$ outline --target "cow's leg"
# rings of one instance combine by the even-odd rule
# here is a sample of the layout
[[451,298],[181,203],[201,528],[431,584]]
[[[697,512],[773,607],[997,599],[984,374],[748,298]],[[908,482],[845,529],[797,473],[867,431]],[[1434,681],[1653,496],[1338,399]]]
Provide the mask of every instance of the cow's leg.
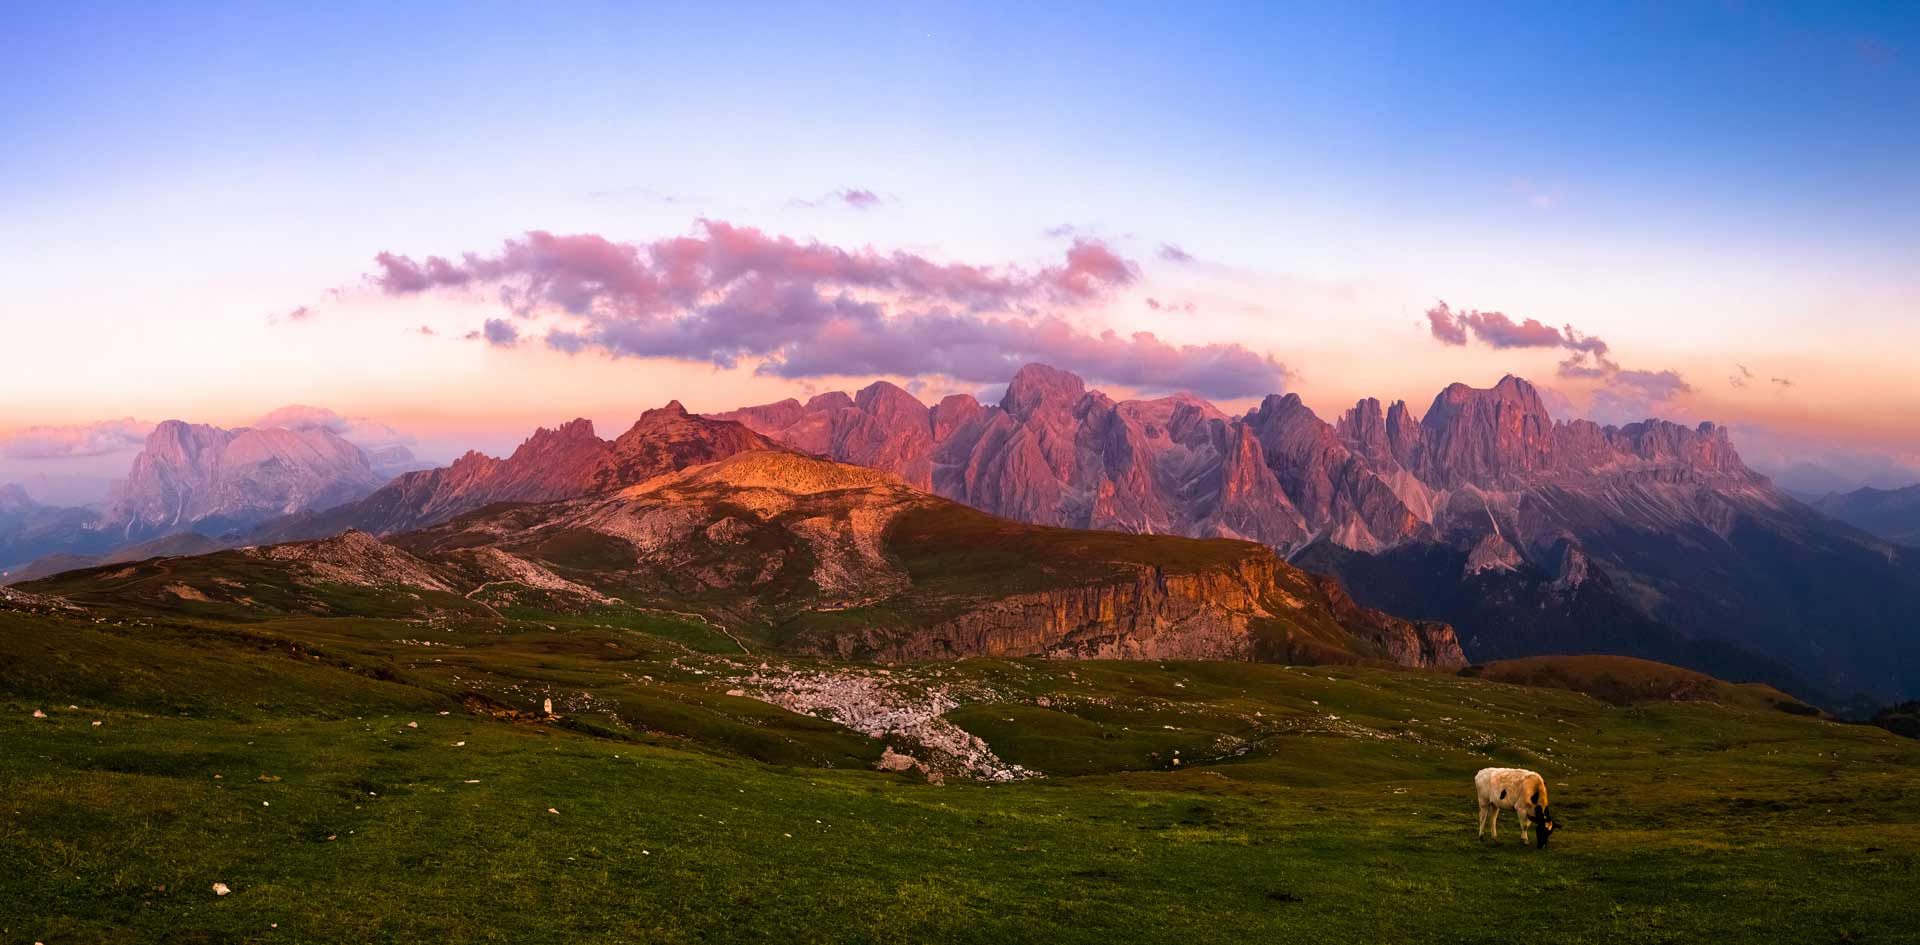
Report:
[[1489,805],[1481,801],[1478,805],[1478,827],[1477,838],[1484,838],[1487,829]]
[[1497,806],[1491,809],[1489,820],[1492,838],[1497,841],[1498,837],[1498,823],[1499,819]]

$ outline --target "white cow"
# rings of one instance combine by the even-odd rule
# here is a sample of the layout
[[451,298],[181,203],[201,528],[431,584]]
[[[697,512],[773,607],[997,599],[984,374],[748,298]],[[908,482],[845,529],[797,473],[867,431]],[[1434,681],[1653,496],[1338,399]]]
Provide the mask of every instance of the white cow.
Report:
[[1533,830],[1536,847],[1543,848],[1555,827],[1549,807],[1547,789],[1543,779],[1538,773],[1524,769],[1491,767],[1480,770],[1474,778],[1479,810],[1480,835],[1484,836],[1491,825],[1494,840],[1498,837],[1497,825],[1499,810],[1512,809],[1519,820],[1523,842],[1527,840],[1529,828]]

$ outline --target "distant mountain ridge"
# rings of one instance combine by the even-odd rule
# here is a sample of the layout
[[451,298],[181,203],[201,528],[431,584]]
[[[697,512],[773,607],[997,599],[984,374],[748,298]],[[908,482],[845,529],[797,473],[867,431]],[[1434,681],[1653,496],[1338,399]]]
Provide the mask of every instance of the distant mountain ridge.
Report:
[[1688,658],[1710,672],[1733,665],[1806,690],[1884,696],[1920,690],[1920,647],[1909,621],[1920,609],[1920,562],[1825,518],[1744,466],[1725,427],[1650,420],[1617,427],[1553,419],[1533,385],[1509,375],[1488,389],[1452,384],[1417,418],[1406,404],[1364,399],[1330,425],[1294,395],[1271,395],[1237,418],[1190,394],[1118,403],[1066,371],[1032,364],[1018,372],[997,406],[958,394],[930,408],[892,384],[717,413],[808,453],[885,469],[943,496],[1016,520],[1070,527],[1252,539],[1344,578],[1362,603],[1455,624],[1475,659],[1577,651],[1602,633],[1591,613],[1633,614],[1645,625],[1627,634],[1652,658]]
[[1897,489],[1880,489],[1867,487],[1845,493],[1831,493],[1811,503],[1816,509],[1834,518],[1890,541],[1920,549],[1920,483]]

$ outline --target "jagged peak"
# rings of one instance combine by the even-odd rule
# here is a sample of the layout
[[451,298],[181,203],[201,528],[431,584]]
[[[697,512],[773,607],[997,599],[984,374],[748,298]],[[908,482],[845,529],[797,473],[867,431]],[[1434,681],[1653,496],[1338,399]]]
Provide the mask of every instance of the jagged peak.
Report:
[[571,420],[551,428],[543,427],[537,428],[529,439],[544,438],[570,438],[584,435],[590,437],[594,435],[594,427],[592,422],[585,418],[577,417]]
[[1032,363],[1022,367],[1013,377],[1001,402],[1002,408],[1023,419],[1044,405],[1063,409],[1072,407],[1086,392],[1084,381],[1078,375],[1044,364]]
[[853,402],[858,408],[872,414],[907,412],[917,418],[925,415],[929,408],[910,392],[885,380],[875,382],[857,392]]
[[1318,417],[1304,402],[1298,394],[1290,392],[1285,394],[1268,394],[1257,408],[1249,414],[1249,419],[1263,423],[1282,418],[1291,418],[1303,415],[1310,417],[1317,421]]
[[806,402],[805,407],[808,412],[834,410],[851,407],[855,405],[853,398],[844,391],[830,391],[815,395]]

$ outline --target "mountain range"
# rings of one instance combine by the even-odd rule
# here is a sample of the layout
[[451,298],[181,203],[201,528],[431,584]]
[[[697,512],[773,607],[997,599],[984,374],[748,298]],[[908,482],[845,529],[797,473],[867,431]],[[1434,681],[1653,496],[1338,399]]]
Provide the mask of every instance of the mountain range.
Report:
[[[672,431],[674,447],[637,456],[616,440],[581,496],[542,502],[499,502],[384,541],[354,528],[332,537],[68,572],[21,588],[77,602],[250,620],[278,614],[539,619],[543,614],[682,614],[760,645],[811,655],[895,661],[974,656],[1361,662],[1444,668],[1466,665],[1452,629],[1440,623],[1403,620],[1356,605],[1334,581],[1298,570],[1260,544],[1050,528],[1011,522],[930,495],[887,473],[757,445],[744,428],[675,411],[652,411],[636,429]],[[675,467],[647,474],[654,461]]]
[[1724,427],[1649,420],[1614,428],[1583,420],[1555,421],[1534,386],[1510,375],[1486,390],[1451,384],[1417,418],[1408,404],[1363,400],[1328,424],[1292,395],[1271,395],[1240,417],[1190,395],[1118,402],[1064,371],[1032,364],[1018,373],[996,406],[959,394],[930,407],[888,383],[721,413],[796,449],[893,472],[935,493],[1016,520],[1067,527],[1244,538],[1274,547],[1307,567],[1342,577],[1361,602],[1407,616],[1453,622],[1473,659],[1604,649],[1684,663],[1718,674],[1761,679],[1835,699],[1891,697],[1920,689],[1920,643],[1911,621],[1920,610],[1920,556],[1832,520],[1783,492],[1742,463]]
[[[1920,554],[1835,520],[1786,494],[1743,464],[1725,427],[1648,420],[1616,427],[1553,418],[1535,387],[1511,375],[1487,389],[1451,384],[1419,416],[1405,403],[1363,399],[1329,424],[1293,395],[1272,395],[1238,416],[1192,395],[1116,401],[1070,373],[1039,364],[1020,369],[997,404],[958,394],[930,406],[889,382],[700,417],[671,402],[609,442],[584,419],[538,431],[505,459],[470,453],[444,468],[406,473],[380,486],[338,445],[171,424],[156,432],[109,518],[130,534],[175,523],[258,522],[225,532],[226,546],[324,539],[354,530],[400,542],[492,508],[586,501],[744,453],[792,452],[886,472],[904,487],[1023,524],[1089,531],[1231,539],[1264,545],[1292,564],[1337,578],[1356,606],[1456,627],[1466,657],[1483,660],[1547,653],[1617,653],[1674,662],[1728,678],[1759,679],[1838,706],[1890,701],[1920,693],[1920,651],[1911,617],[1920,611]],[[884,587],[887,558],[848,558]]]

